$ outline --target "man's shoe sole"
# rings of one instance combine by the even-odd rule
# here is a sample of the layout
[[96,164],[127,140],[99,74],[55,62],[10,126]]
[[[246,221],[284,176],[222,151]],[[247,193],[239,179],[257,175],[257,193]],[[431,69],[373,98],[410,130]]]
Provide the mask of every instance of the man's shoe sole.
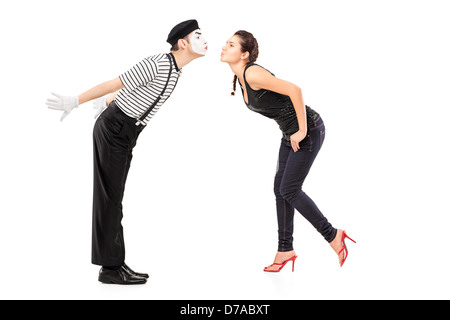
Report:
[[107,276],[104,276],[100,275],[98,279],[99,282],[106,284],[110,284],[127,285],[141,285],[146,283],[147,281],[146,279],[142,279],[142,282],[126,282],[118,281]]

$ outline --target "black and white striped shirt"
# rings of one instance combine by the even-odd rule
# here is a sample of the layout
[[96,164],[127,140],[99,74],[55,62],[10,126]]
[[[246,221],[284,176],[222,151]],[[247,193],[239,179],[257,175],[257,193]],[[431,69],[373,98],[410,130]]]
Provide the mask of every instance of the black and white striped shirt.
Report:
[[[167,81],[170,67],[170,62],[167,54],[157,54],[144,59],[133,67],[128,71],[119,76],[125,87],[118,92],[115,99],[117,106],[127,115],[136,119],[140,118],[146,111],[157,99],[163,90]],[[144,120],[144,124],[148,124],[150,120],[156,113],[164,102],[170,97],[178,81],[181,71],[178,67],[172,53],[169,53],[169,56],[172,61],[172,71],[165,93],[159,101]]]

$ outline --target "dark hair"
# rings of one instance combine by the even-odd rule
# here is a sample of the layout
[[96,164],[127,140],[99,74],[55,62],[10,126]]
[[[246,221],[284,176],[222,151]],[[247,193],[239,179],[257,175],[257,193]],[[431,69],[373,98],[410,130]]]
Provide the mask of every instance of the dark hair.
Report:
[[[178,41],[171,47],[170,51],[174,51],[174,52],[179,50],[179,48]],[[179,38],[185,40],[189,43],[190,42],[189,39],[189,35],[188,35],[183,38]]]
[[[256,39],[253,35],[252,33],[242,30],[238,30],[234,35],[239,37],[240,39],[241,51],[242,53],[249,52],[249,63],[253,63],[257,60],[259,53],[259,48],[258,43]],[[233,81],[233,90],[231,94],[231,95],[235,96],[237,77],[235,74]]]

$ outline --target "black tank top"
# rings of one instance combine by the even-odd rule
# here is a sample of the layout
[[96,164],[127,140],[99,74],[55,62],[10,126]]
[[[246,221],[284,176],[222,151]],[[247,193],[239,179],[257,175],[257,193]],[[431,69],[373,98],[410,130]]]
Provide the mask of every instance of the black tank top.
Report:
[[[247,107],[251,110],[261,114],[271,119],[274,119],[278,124],[280,129],[283,133],[283,137],[288,140],[292,134],[296,133],[299,129],[297,116],[291,100],[289,96],[280,94],[272,91],[263,89],[259,90],[253,90],[248,83],[246,79],[245,74],[248,68],[258,64],[250,63],[246,67],[243,74],[248,98]],[[321,116],[318,113],[308,106],[306,106],[306,113],[308,129],[314,126],[314,121]],[[241,85],[241,89],[245,100],[244,92]]]

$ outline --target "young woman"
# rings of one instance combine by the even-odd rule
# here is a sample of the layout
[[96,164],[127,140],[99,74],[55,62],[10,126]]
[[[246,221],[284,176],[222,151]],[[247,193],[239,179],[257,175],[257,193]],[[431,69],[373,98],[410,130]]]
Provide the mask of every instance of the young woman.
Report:
[[257,41],[252,34],[246,31],[240,30],[233,35],[226,43],[222,50],[221,61],[229,64],[234,74],[233,89],[232,95],[235,94],[237,80],[239,80],[244,100],[248,108],[274,120],[278,123],[283,135],[279,152],[278,169],[275,177],[274,190],[276,197],[276,203],[279,235],[278,250],[273,264],[263,270],[269,272],[279,272],[287,262],[292,261],[292,270],[297,256],[293,248],[293,225],[295,208],[317,229],[338,255],[340,266],[344,264],[348,253],[344,241],[346,237],[351,240],[343,230],[335,229],[328,221],[315,204],[302,189],[303,183],[321,147],[325,137],[325,127],[320,115],[304,103],[301,89],[292,83],[277,78],[270,72],[255,63],[259,53],[259,49]]

